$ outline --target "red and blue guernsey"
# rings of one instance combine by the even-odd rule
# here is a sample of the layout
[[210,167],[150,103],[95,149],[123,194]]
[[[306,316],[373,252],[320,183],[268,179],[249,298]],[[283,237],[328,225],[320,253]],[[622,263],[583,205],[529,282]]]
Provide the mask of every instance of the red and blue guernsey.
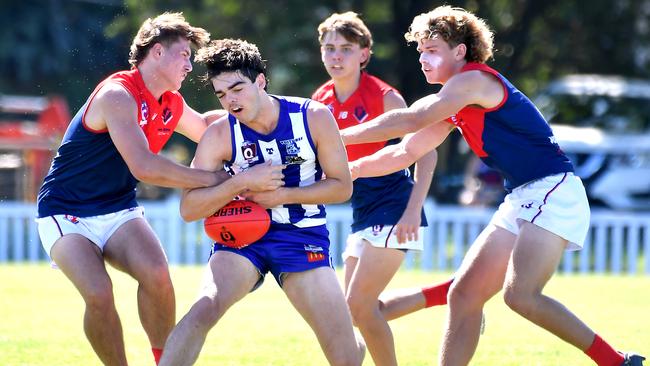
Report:
[[486,165],[502,173],[505,179],[505,187],[508,191],[527,183],[551,175],[574,171],[573,165],[557,144],[550,127],[542,115],[532,102],[503,76],[485,64],[475,63],[467,63],[460,72],[478,70],[492,74],[499,79],[503,87],[505,96],[499,105],[493,108],[486,109],[475,106],[466,106],[446,121],[457,127],[472,150]]
[[[403,170],[382,177],[362,178],[355,180],[351,202],[353,210],[353,218],[352,231],[356,232],[375,225],[394,225],[398,222],[406,208],[413,186],[408,170]],[[330,80],[317,89],[311,98],[328,106],[335,118],[340,129],[367,122],[384,113],[384,96],[390,92],[399,93],[396,89],[379,79],[362,71],[360,78],[359,86],[352,95],[343,102],[339,102],[336,96],[334,88],[334,82]],[[349,162],[372,154],[386,146],[387,141],[346,146]],[[426,225],[426,219],[422,212],[422,225]]]
[[94,130],[87,126],[84,119],[89,105],[99,90],[108,83],[115,83],[120,85],[130,93],[139,107],[137,118],[149,144],[150,151],[157,154],[169,139],[177,125],[183,111],[184,102],[182,96],[176,91],[166,91],[158,101],[146,87],[138,69],[127,71],[117,72],[100,83],[71,121],[38,195],[38,216],[43,217],[59,214],[70,214],[75,216],[84,217],[106,214],[137,206],[135,195],[137,180],[130,171],[126,163],[116,148],[107,130]]

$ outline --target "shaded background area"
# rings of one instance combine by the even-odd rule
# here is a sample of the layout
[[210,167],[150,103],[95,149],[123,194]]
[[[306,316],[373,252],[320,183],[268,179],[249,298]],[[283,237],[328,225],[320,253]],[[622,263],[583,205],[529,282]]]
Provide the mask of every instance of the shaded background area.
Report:
[[[352,10],[361,14],[375,37],[374,55],[368,69],[397,87],[409,103],[436,90],[425,82],[419,69],[415,48],[406,44],[403,35],[414,16],[443,3],[435,1],[400,0],[324,0],[312,1],[290,0],[263,1],[259,0],[176,0],[162,1],[140,0],[50,0],[13,2],[2,0],[0,19],[0,93],[38,96],[63,95],[72,113],[81,106],[96,84],[112,72],[128,67],[128,49],[133,36],[144,19],[166,11],[183,11],[189,21],[210,31],[213,38],[229,37],[246,39],[257,44],[269,64],[270,93],[307,96],[328,77],[320,62],[316,26],[331,13]],[[486,19],[495,32],[495,57],[489,64],[510,78],[525,94],[534,95],[552,79],[570,73],[614,74],[629,77],[648,78],[650,71],[650,0],[598,0],[560,1],[508,0],[480,1],[446,1],[450,5],[463,7]],[[461,185],[467,154],[457,132],[439,150],[441,156],[431,192],[438,200],[456,200],[449,188]],[[203,70],[195,65],[195,70],[181,90],[189,104],[200,111],[219,107],[216,99],[197,78]],[[166,152],[187,163],[193,154],[193,145],[176,136]],[[161,191],[155,190],[149,194],[155,198]]]

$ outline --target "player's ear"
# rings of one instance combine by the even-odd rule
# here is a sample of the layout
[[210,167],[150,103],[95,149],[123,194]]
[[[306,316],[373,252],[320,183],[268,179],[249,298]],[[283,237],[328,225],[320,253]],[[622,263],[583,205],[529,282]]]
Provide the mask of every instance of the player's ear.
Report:
[[266,83],[267,83],[265,75],[263,73],[259,73],[255,81],[256,83],[260,89],[265,89],[266,87]]
[[368,48],[362,48],[361,51],[361,60],[360,64],[362,64],[362,65],[368,61],[370,56],[370,49]]
[[162,44],[160,43],[156,43],[150,48],[149,53],[151,55],[155,58],[157,58],[161,57],[163,52],[164,52],[164,48]]
[[465,58],[467,51],[467,47],[464,43],[460,43],[460,44],[456,46],[456,50],[455,57],[457,60],[461,60]]

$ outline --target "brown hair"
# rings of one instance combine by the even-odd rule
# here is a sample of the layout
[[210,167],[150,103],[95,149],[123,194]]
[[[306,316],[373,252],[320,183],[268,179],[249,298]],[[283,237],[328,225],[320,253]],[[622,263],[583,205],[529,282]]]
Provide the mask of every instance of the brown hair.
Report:
[[373,44],[372,36],[369,30],[363,21],[359,17],[357,13],[350,11],[343,13],[334,13],[326,19],[318,26],[319,41],[322,45],[325,35],[329,32],[337,32],[343,36],[347,41],[358,44],[362,48],[368,48],[370,52],[368,59],[360,65],[362,69],[366,67],[370,60],[371,49]]
[[413,20],[408,32],[405,35],[407,42],[416,42],[421,39],[430,38],[437,36],[441,38],[453,48],[462,43],[466,45],[467,49],[465,59],[470,62],[484,63],[493,56],[493,33],[483,19],[479,18],[473,14],[461,8],[446,6],[440,6],[429,12],[418,15]]
[[150,48],[157,43],[161,43],[166,47],[180,38],[188,39],[195,48],[203,47],[209,40],[210,35],[205,29],[191,26],[185,19],[182,13],[172,13],[166,12],[154,18],[149,18],[144,21],[133,41],[130,48],[129,59],[129,63],[133,66],[137,66],[147,55]]

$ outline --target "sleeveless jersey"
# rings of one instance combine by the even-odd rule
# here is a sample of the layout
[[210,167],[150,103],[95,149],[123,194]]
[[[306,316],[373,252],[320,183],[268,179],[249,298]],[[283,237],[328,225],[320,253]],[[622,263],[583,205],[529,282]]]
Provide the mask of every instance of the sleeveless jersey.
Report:
[[[354,181],[351,202],[353,213],[352,231],[356,232],[375,225],[394,225],[398,222],[406,208],[413,186],[413,182],[409,176],[409,171],[405,169],[382,177],[360,178]],[[330,80],[317,89],[311,98],[328,106],[336,119],[339,129],[345,128],[369,121],[384,113],[384,96],[390,92],[399,93],[396,89],[374,76],[362,71],[360,78],[359,86],[351,96],[343,103],[339,102],[336,96],[334,88],[334,82]],[[374,143],[360,144],[346,146],[349,162],[372,154],[386,146],[387,142],[378,142]],[[422,213],[422,225],[426,227],[426,219]]]
[[110,137],[108,130],[92,130],[85,123],[85,112],[99,90],[108,83],[117,83],[129,92],[136,102],[138,107],[137,121],[145,134],[151,151],[157,154],[169,139],[177,125],[183,112],[183,99],[177,91],[164,92],[159,102],[147,89],[138,69],[129,70],[113,74],[99,84],[86,102],[73,118],[67,130],[38,195],[38,217],[44,217],[57,214],[70,214],[75,216],[84,217],[106,214],[137,206],[135,195],[137,180],[132,174]]
[[[258,133],[236,119],[233,115],[229,115],[232,149],[231,161],[227,162],[225,168],[233,174],[236,174],[258,164],[269,161],[274,165],[286,164],[288,166],[283,170],[285,187],[299,187],[308,186],[322,179],[323,173],[317,158],[316,149],[309,131],[307,119],[307,108],[310,100],[296,97],[272,96],[279,101],[280,109],[277,125],[271,133],[267,134]],[[291,224],[300,228],[317,226],[326,224],[326,213],[323,205],[306,204],[286,204],[269,209],[272,223],[279,224]]]
[[499,73],[485,64],[467,63],[461,71],[478,70],[492,74],[501,82],[505,96],[499,105],[490,109],[486,109],[474,106],[467,106],[446,120],[458,128],[471,149],[485,164],[501,173],[505,179],[505,188],[509,191],[526,183],[551,175],[567,172],[573,172],[573,165],[557,144],[550,127],[542,115],[530,100]]

